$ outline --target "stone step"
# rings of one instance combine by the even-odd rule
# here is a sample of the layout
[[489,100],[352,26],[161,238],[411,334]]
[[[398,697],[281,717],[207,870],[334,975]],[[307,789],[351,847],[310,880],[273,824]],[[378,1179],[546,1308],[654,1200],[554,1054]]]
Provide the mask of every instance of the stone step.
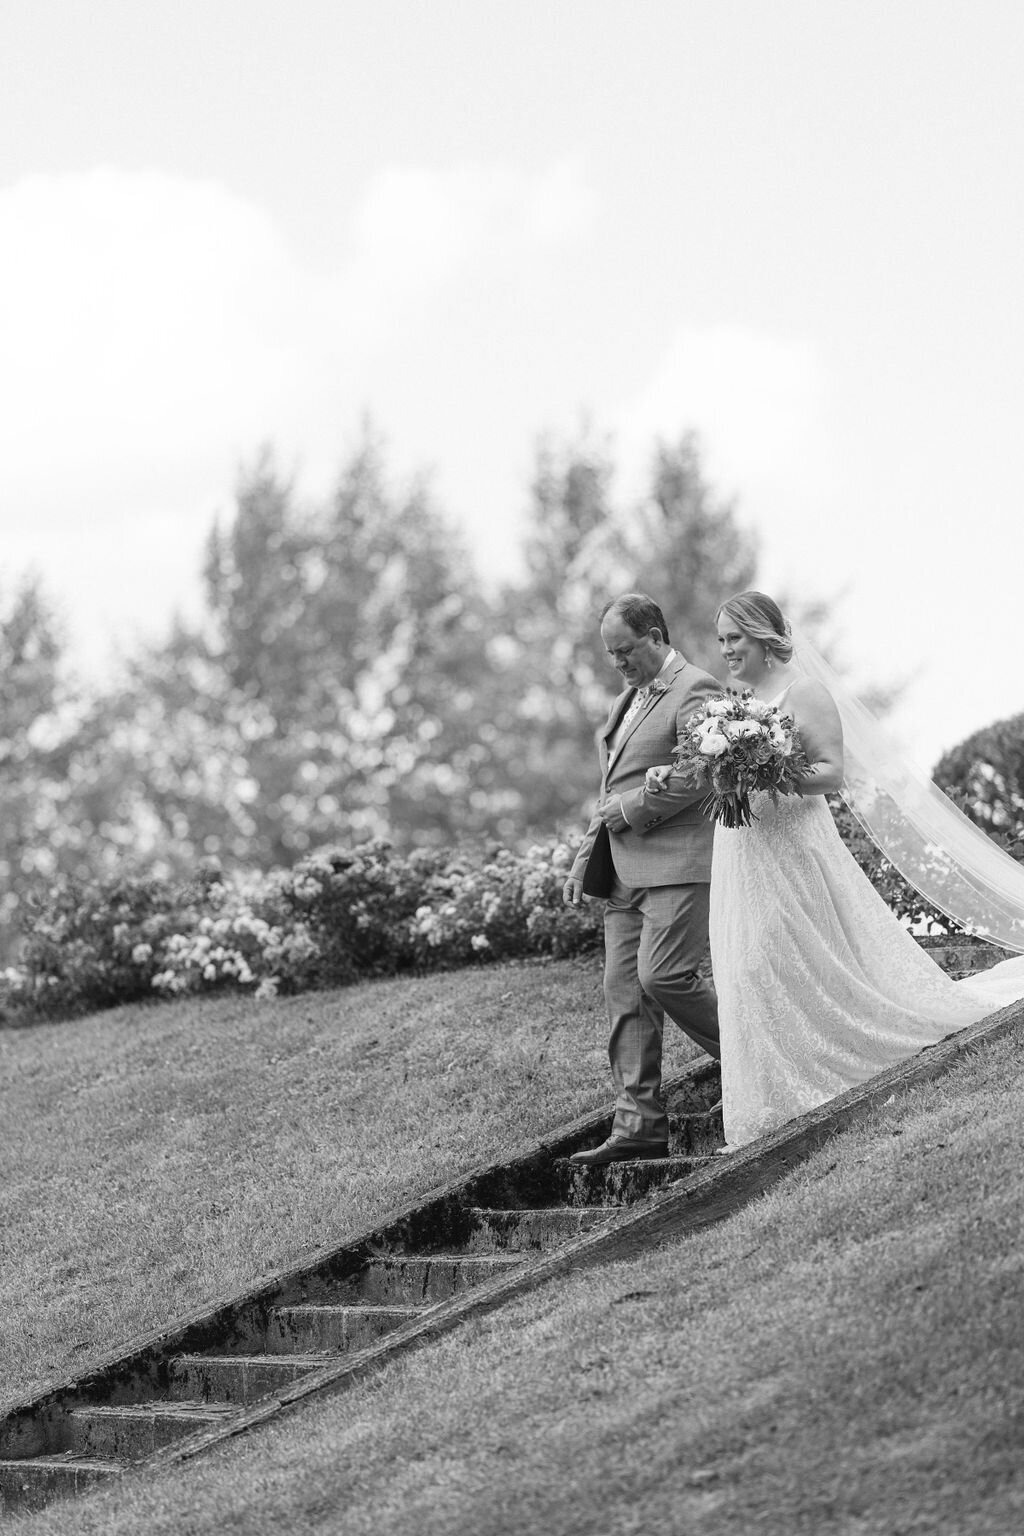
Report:
[[489,1281],[502,1271],[526,1261],[526,1255],[455,1254],[407,1255],[399,1254],[371,1259],[355,1277],[340,1284],[335,1293],[324,1297],[325,1301],[423,1305],[439,1303],[468,1288]]
[[285,1357],[293,1351],[338,1353],[360,1349],[424,1313],[422,1305],[386,1306],[332,1304],[302,1304],[273,1308],[267,1327],[266,1348]]
[[84,1457],[67,1453],[14,1460],[0,1458],[0,1517],[7,1513],[26,1512],[42,1508],[57,1498],[74,1496],[121,1475],[123,1469],[120,1464],[108,1460]]
[[688,1110],[677,1112],[670,1103],[668,1112],[670,1152],[672,1156],[712,1156],[725,1142],[721,1105],[699,1112]]
[[716,1113],[721,1114],[720,1100],[722,1091],[720,1066],[717,1062],[709,1062],[699,1074],[688,1074],[668,1081],[663,1085],[666,1108],[670,1116],[703,1116]]
[[565,1159],[558,1159],[553,1166],[553,1176],[564,1203],[573,1208],[627,1206],[651,1191],[661,1189],[696,1172],[713,1160],[708,1156],[673,1156],[663,1159],[645,1159],[615,1163],[594,1167],[576,1165]]
[[198,1429],[214,1425],[238,1411],[238,1404],[159,1400],[113,1406],[90,1405],[69,1409],[64,1424],[65,1448],[80,1456],[126,1462],[138,1460]]
[[287,1353],[240,1355],[182,1355],[170,1360],[168,1370],[168,1389],[171,1400],[200,1401],[207,1404],[229,1403],[236,1405],[248,1404],[273,1393],[300,1377],[320,1368],[324,1364],[325,1352],[303,1353],[296,1351]]
[[981,972],[1002,961],[1013,956],[1014,952],[964,934],[916,936],[919,943],[936,963],[941,966],[952,978],[962,978]]
[[609,1220],[610,1212],[606,1206],[591,1207],[527,1209],[499,1209],[474,1207],[470,1213],[475,1225],[466,1245],[467,1252],[529,1252],[545,1251],[579,1237],[601,1222]]

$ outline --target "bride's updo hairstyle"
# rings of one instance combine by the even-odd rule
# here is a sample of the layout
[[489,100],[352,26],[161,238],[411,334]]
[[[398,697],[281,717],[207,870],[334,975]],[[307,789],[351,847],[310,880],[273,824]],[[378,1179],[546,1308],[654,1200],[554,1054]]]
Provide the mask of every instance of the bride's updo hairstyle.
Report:
[[718,617],[724,614],[752,639],[762,643],[780,664],[787,664],[794,654],[790,628],[777,603],[770,597],[758,591],[750,590],[731,597],[719,609]]

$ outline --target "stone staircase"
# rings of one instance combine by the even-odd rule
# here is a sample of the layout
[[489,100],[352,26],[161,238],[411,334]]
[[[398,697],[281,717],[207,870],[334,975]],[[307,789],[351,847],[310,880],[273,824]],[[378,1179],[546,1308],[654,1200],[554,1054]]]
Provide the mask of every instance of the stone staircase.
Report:
[[589,1236],[608,1230],[630,1207],[706,1168],[723,1139],[720,1111],[710,1108],[720,1093],[717,1068],[707,1061],[667,1085],[672,1137],[670,1157],[596,1169],[578,1168],[566,1160],[572,1151],[601,1142],[611,1125],[607,1112],[562,1127],[555,1140],[449,1186],[347,1245],[143,1342],[31,1402],[16,1405],[0,1423],[0,1512],[36,1507],[122,1476],[129,1467],[183,1460],[320,1392],[339,1390],[394,1353],[426,1341],[483,1306],[496,1305],[547,1277],[546,1261],[556,1255],[568,1262]]
[[[477,1171],[393,1215],[372,1231],[135,1343],[30,1401],[15,1404],[0,1422],[0,1513],[37,1507],[121,1477],[130,1469],[184,1461],[321,1394],[340,1391],[400,1351],[428,1343],[472,1314],[494,1308],[568,1269],[625,1255],[666,1232],[688,1231],[721,1219],[767,1188],[831,1136],[915,1083],[939,1074],[980,1043],[1024,1024],[1024,1005],[1014,1005],[725,1159],[713,1155],[722,1142],[719,1070],[706,1058],[666,1085],[671,1131],[669,1158],[582,1169],[566,1161],[571,1152],[601,1142],[611,1125],[610,1112],[583,1117],[509,1160]],[[929,947],[948,971],[965,975],[1001,957],[986,946],[938,941]]]

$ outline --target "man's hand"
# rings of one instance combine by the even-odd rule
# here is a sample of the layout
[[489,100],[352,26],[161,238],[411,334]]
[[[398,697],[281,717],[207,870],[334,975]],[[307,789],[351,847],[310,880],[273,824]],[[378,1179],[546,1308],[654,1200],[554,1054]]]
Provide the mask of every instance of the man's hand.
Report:
[[579,906],[585,898],[581,879],[570,876],[564,883],[562,895],[563,903],[567,905]]
[[599,808],[598,815],[605,824],[610,832],[620,832],[629,828],[629,823],[622,813],[622,802],[620,796],[615,796]]
[[648,794],[655,795],[661,792],[675,770],[672,763],[649,768],[646,773],[644,788]]

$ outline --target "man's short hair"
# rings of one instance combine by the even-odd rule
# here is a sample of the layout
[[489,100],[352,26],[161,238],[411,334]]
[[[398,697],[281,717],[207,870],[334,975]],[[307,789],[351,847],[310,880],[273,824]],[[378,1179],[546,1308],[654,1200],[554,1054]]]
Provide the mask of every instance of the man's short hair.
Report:
[[644,635],[654,628],[658,628],[665,643],[670,644],[668,628],[661,609],[651,597],[642,593],[625,593],[607,603],[601,614],[602,621],[609,612],[614,612],[636,635]]

